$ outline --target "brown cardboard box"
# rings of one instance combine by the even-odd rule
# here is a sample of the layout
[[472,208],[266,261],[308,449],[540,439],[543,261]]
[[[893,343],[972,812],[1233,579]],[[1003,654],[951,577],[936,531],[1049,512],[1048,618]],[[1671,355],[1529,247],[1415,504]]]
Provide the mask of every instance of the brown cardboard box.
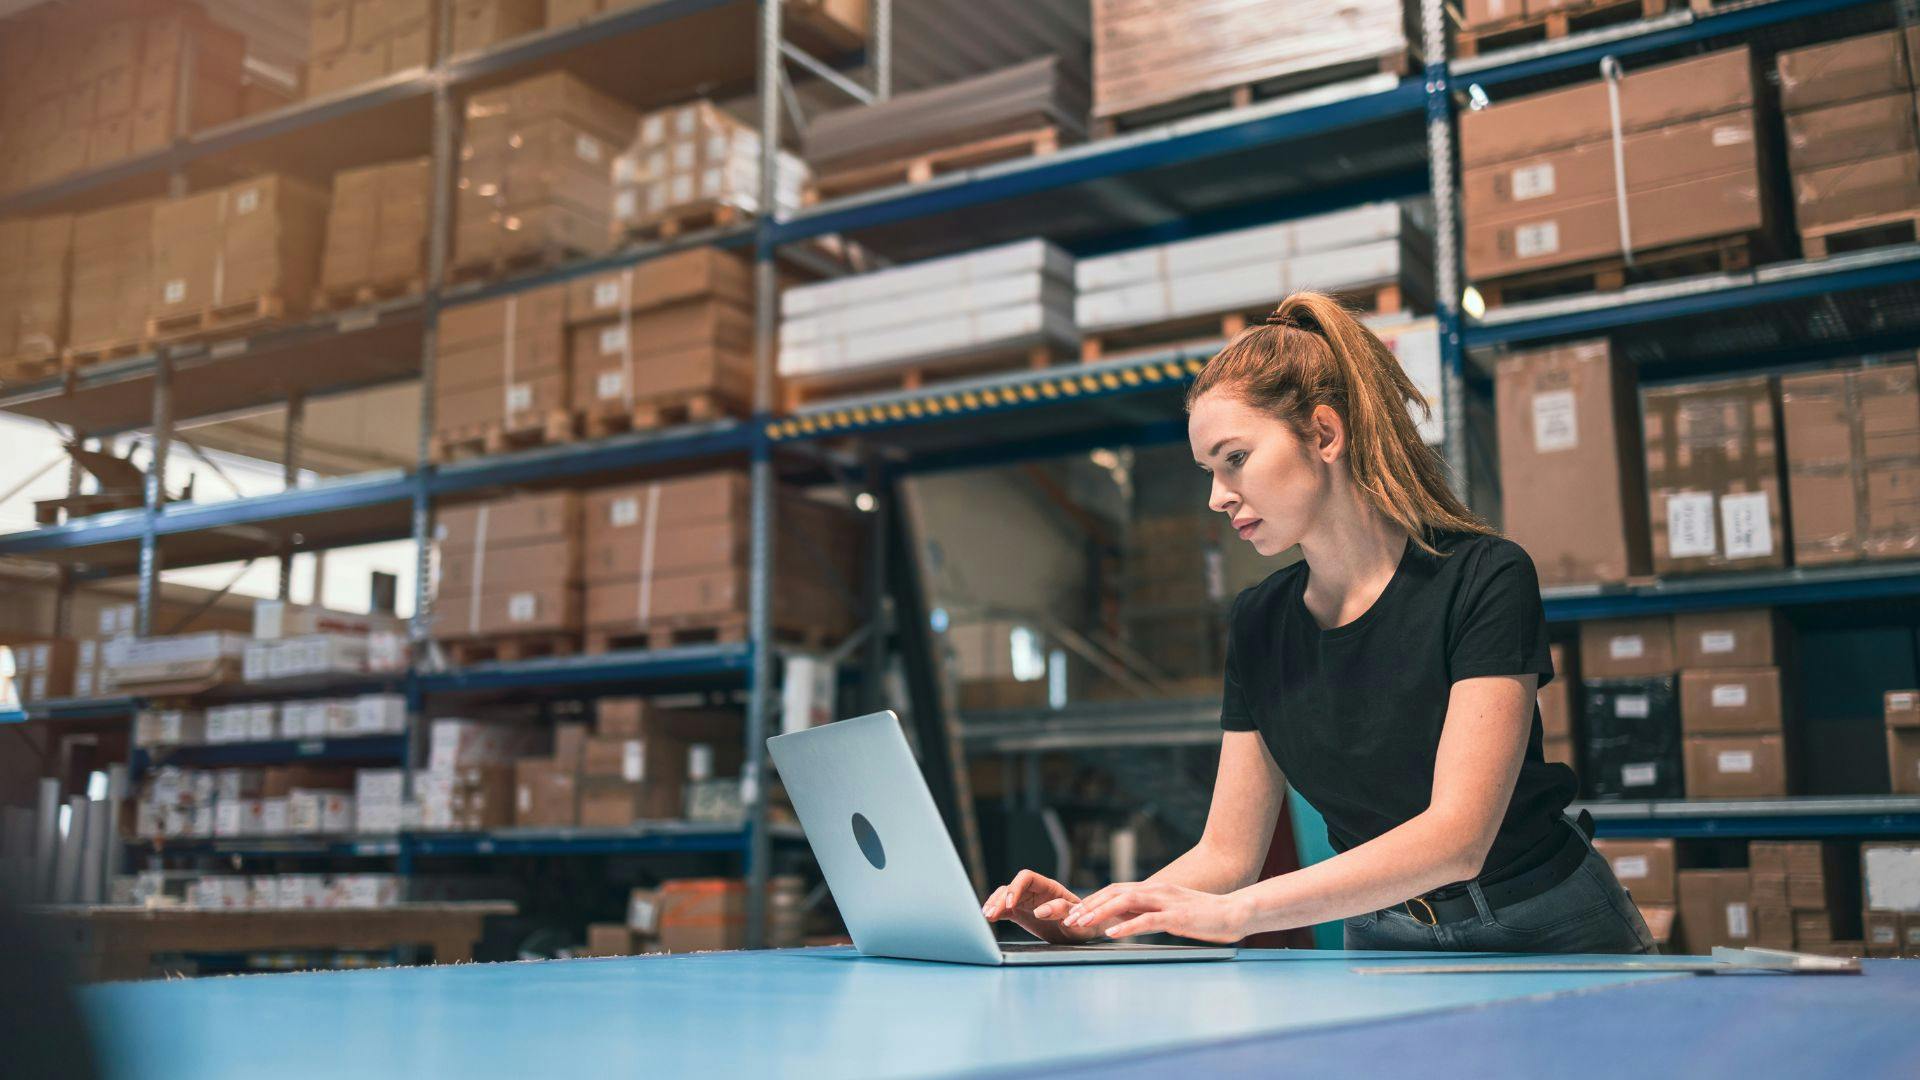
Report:
[[309,23],[309,51],[315,55],[331,53],[347,47],[351,39],[351,12],[355,5],[348,0],[313,0]]
[[521,586],[579,582],[579,547],[572,537],[561,538],[491,546],[486,553],[471,547],[443,547],[439,554],[439,596],[474,595],[498,589],[509,589]]
[[1636,618],[1587,621],[1580,625],[1580,666],[1582,679],[1631,678],[1669,674],[1677,669],[1672,620],[1665,615]]
[[1920,729],[1889,727],[1886,732],[1890,770],[1891,790],[1893,794],[1920,794]]
[[1868,98],[1911,87],[1916,83],[1916,55],[1920,55],[1920,28],[1907,30],[1908,40],[1903,45],[1896,32],[1884,31],[1800,49],[1782,51],[1776,58],[1782,107],[1792,113],[1845,101]]
[[653,785],[617,780],[588,778],[582,781],[579,824],[584,827],[627,828],[639,821],[651,819],[677,819],[681,816],[677,811],[668,815],[648,814],[648,797]]
[[1681,710],[1683,730],[1687,735],[1733,733],[1779,733],[1783,728],[1783,708],[1779,668],[1686,669],[1681,675]]
[[1631,892],[1636,903],[1643,907],[1647,904],[1669,904],[1675,901],[1676,866],[1675,843],[1672,839],[1640,840],[1605,839],[1594,841],[1594,846],[1609,862],[1618,881]]
[[1753,932],[1751,943],[1755,947],[1787,950],[1794,948],[1795,940],[1794,912],[1789,908],[1781,906],[1762,906],[1757,903],[1751,908]]
[[437,599],[434,620],[434,635],[442,639],[508,634],[576,631],[580,627],[582,601],[580,589],[574,585],[548,585],[482,593],[478,598],[462,594],[442,596]]
[[705,345],[643,354],[621,349],[612,354],[584,355],[577,353],[572,400],[575,411],[587,413],[623,412],[656,400],[684,400],[690,395],[702,395],[724,409],[744,413],[752,396],[753,363],[748,353]]
[[1716,946],[1744,947],[1751,943],[1753,932],[1747,870],[1681,870],[1677,872],[1679,950],[1687,954],[1706,955]]
[[733,879],[682,879],[665,882],[660,889],[660,916],[659,941],[670,953],[743,948],[745,943],[746,886],[744,882]]
[[279,297],[287,314],[305,311],[316,278],[326,202],[320,191],[284,177],[267,176],[182,199],[160,202],[153,213],[152,249],[154,253],[150,315],[158,319],[266,296]]
[[657,709],[645,698],[601,698],[595,704],[595,734],[606,739],[624,739],[641,737],[648,714]]
[[1784,629],[1775,610],[1768,608],[1752,608],[1731,611],[1679,613],[1673,616],[1674,637],[1680,668],[1726,668],[1771,667],[1778,665],[1784,657],[1781,645]]
[[1885,723],[1890,728],[1920,728],[1920,690],[1891,690],[1883,694],[1883,706]]
[[1784,796],[1790,793],[1783,735],[1689,735],[1685,737],[1686,791],[1689,798],[1759,798]]
[[465,109],[467,131],[489,137],[504,136],[528,124],[551,118],[565,118],[605,141],[625,146],[633,138],[638,114],[629,106],[566,72],[553,72],[473,94]]
[[581,769],[590,733],[590,725],[583,722],[561,722],[554,725],[554,761],[562,767],[578,773]]
[[[1618,254],[1621,250],[1619,213],[1616,198],[1610,193],[1606,197],[1542,208],[1536,213],[1483,224],[1469,214],[1464,240],[1466,268],[1471,279],[1482,280]],[[1751,232],[1765,226],[1765,208],[1757,169],[1693,179],[1627,192],[1632,248],[1641,251],[1698,239]]]
[[1671,904],[1652,905],[1640,904],[1639,910],[1655,942],[1663,951],[1668,949],[1672,940],[1677,908]]
[[[1461,164],[1468,168],[1509,160],[1550,149],[1609,139],[1613,128],[1607,87],[1599,80],[1564,89],[1535,94],[1460,114]],[[1627,72],[1620,85],[1621,131],[1636,132],[1667,126],[1679,121],[1751,108],[1756,94],[1751,52],[1743,46]]]
[[1782,377],[1781,389],[1795,562],[1809,566],[1863,558],[1907,557],[1920,552],[1920,373],[1912,363],[1903,362],[1842,371]]
[[562,286],[545,286],[497,299],[457,305],[442,310],[438,324],[441,346],[447,349],[478,344],[498,344],[520,338],[539,336],[562,337],[567,319],[567,290]]
[[571,826],[577,824],[579,807],[579,784],[576,772],[548,759],[523,759],[514,763],[516,793],[515,824],[525,826]]
[[1544,736],[1549,739],[1570,739],[1572,735],[1572,704],[1578,676],[1570,664],[1575,652],[1562,643],[1555,642],[1550,645],[1551,662],[1555,673],[1555,678],[1538,692],[1538,707]]
[[1920,149],[1916,139],[1916,104],[1913,92],[1904,88],[1894,93],[1790,114],[1785,119],[1788,149],[1793,172],[1798,173],[1852,161]]
[[260,797],[273,798],[287,796],[294,788],[349,791],[354,787],[353,770],[337,766],[305,765],[268,766],[262,770]]
[[135,341],[144,335],[151,262],[152,219],[158,200],[142,200],[76,216],[74,225],[73,284],[66,341],[79,349]]
[[1864,915],[1865,937],[1864,942],[1870,957],[1893,957],[1902,955],[1901,926],[1901,917],[1898,913],[1867,911]]
[[1836,937],[1831,912],[1823,909],[1809,910],[1795,910],[1793,917],[1793,936],[1795,948],[1807,950],[1834,943]]
[[1478,29],[1520,18],[1525,12],[1522,0],[1463,0],[1461,7],[1461,24],[1463,28]]
[[430,160],[419,158],[344,171],[335,174],[321,273],[321,287],[329,291],[351,290],[363,287],[389,288],[406,287],[424,280]]
[[575,279],[569,286],[567,305],[572,324],[618,318],[623,310],[636,311],[678,302],[709,297],[731,302],[745,309],[752,304],[752,268],[739,256],[719,248],[705,247],[664,255],[621,270]]
[[1803,234],[1816,227],[1849,224],[1864,218],[1907,211],[1920,206],[1920,182],[1914,175],[1920,168],[1920,153],[1907,150],[1796,172],[1793,178],[1795,219]]
[[1574,740],[1570,737],[1545,737],[1542,744],[1543,758],[1546,762],[1564,764],[1578,772],[1578,765]]
[[1901,914],[1902,957],[1920,957],[1920,915],[1912,914]]
[[630,783],[639,783],[646,779],[646,758],[647,742],[640,738],[615,739],[599,737],[585,739],[581,769],[582,775],[587,778],[620,780]]
[[1665,574],[1714,570],[1782,567],[1786,565],[1776,411],[1771,377],[1761,376],[1663,387],[1646,391],[1644,424],[1655,572]]
[[638,955],[641,950],[637,935],[624,923],[593,923],[588,925],[585,949],[575,955],[594,957],[624,956]]
[[453,11],[454,24],[451,50],[454,55],[459,55],[531,33],[544,25],[544,0],[455,0]]
[[[1614,362],[1604,341],[1571,344],[1501,359],[1495,384],[1506,534],[1529,551],[1543,585],[1621,582],[1648,569],[1645,492],[1632,364]],[[1583,477],[1579,486],[1563,482],[1569,474]]]
[[1755,867],[1750,869],[1751,887],[1750,895],[1755,906],[1790,907],[1788,888],[1788,874],[1783,870],[1771,870]]
[[[1617,194],[1612,140],[1608,138],[1467,171],[1462,178],[1462,196],[1471,222],[1477,225],[1537,215],[1544,209],[1557,209],[1603,199],[1612,207]],[[1752,178],[1756,168],[1754,119],[1750,109],[1675,123],[1628,136],[1621,141],[1621,165],[1627,192],[1635,193],[1664,188],[1686,181],[1740,173]]]
[[579,526],[580,502],[575,492],[559,491],[520,496],[487,502],[453,506],[439,510],[434,539],[443,547],[480,547],[483,531],[485,546],[508,545],[567,538],[577,533]]
[[499,386],[476,386],[441,391],[436,397],[435,427],[441,436],[455,440],[478,437],[480,428],[495,429],[510,434],[548,429],[567,420],[568,379],[564,369],[534,374],[520,374],[514,382]]

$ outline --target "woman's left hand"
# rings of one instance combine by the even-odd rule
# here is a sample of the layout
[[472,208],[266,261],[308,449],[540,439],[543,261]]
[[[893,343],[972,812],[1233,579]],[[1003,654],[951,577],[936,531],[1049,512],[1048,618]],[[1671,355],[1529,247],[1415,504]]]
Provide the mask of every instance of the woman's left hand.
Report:
[[1248,914],[1244,897],[1237,893],[1221,895],[1168,884],[1147,882],[1112,884],[1084,898],[1070,911],[1065,920],[1067,927],[1107,926],[1107,937],[1116,938],[1151,932],[1163,932],[1203,941],[1225,943],[1245,938]]

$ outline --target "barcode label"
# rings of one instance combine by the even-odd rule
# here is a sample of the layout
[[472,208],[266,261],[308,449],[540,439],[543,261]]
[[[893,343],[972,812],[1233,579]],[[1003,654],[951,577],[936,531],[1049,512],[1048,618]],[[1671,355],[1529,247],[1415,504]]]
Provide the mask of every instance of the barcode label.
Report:
[[586,135],[577,135],[576,140],[576,156],[581,160],[591,163],[596,163],[600,161],[603,153],[598,141]]
[[510,412],[523,411],[531,407],[533,399],[532,385],[523,383],[508,385],[505,396],[506,411]]
[[1773,553],[1773,540],[1769,510],[1768,494],[1762,491],[1724,496],[1720,501],[1722,526],[1725,538],[1725,553],[1729,559],[1767,557]]
[[508,617],[511,622],[523,622],[530,621],[537,615],[537,595],[530,592],[512,594],[508,603]]
[[235,202],[236,214],[250,214],[259,207],[260,197],[258,190],[250,188],[239,195]]
[[638,500],[633,498],[622,498],[613,502],[609,509],[609,521],[612,526],[619,527],[627,527],[635,524],[639,521],[638,506]]
[[1742,939],[1749,937],[1749,910],[1746,902],[1738,901],[1726,904],[1726,925],[1728,937]]
[[1515,168],[1511,174],[1512,197],[1516,202],[1554,195],[1556,189],[1554,168],[1550,162]]
[[619,371],[601,373],[596,379],[596,393],[598,399],[605,400],[620,397],[624,393],[625,383],[624,373]]
[[593,294],[593,303],[596,308],[605,308],[615,306],[620,302],[620,281],[610,280],[596,283]]
[[623,745],[622,764],[622,777],[629,782],[641,782],[644,778],[645,755],[643,742],[638,740],[629,740]]
[[626,349],[629,338],[627,327],[622,326],[614,326],[603,330],[599,336],[599,349],[604,356],[620,352]]
[[187,285],[184,279],[174,279],[165,283],[163,290],[164,303],[177,303],[185,299],[187,289]]
[[1535,394],[1532,403],[1532,410],[1535,450],[1542,453],[1556,452],[1574,449],[1579,444],[1575,397],[1572,391],[1563,389]]

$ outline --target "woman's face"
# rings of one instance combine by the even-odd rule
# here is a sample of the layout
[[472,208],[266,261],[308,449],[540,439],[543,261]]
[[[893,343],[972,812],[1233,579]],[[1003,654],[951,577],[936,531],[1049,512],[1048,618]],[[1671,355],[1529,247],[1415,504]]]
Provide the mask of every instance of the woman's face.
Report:
[[1205,393],[1194,405],[1189,418],[1190,447],[1198,465],[1212,476],[1208,508],[1226,514],[1237,534],[1264,556],[1274,556],[1298,544],[1326,500],[1330,467],[1337,460],[1344,434],[1333,411],[1323,405],[1315,410],[1313,438],[1303,439],[1289,424],[1273,414],[1245,403],[1234,393],[1219,388]]

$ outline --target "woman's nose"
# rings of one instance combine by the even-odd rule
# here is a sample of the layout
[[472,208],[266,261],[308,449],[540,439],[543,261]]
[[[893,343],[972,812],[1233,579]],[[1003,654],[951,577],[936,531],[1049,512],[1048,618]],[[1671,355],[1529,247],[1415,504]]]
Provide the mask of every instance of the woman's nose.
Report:
[[1231,505],[1237,501],[1233,494],[1225,489],[1216,478],[1211,485],[1208,505],[1211,510],[1224,513],[1228,511]]

